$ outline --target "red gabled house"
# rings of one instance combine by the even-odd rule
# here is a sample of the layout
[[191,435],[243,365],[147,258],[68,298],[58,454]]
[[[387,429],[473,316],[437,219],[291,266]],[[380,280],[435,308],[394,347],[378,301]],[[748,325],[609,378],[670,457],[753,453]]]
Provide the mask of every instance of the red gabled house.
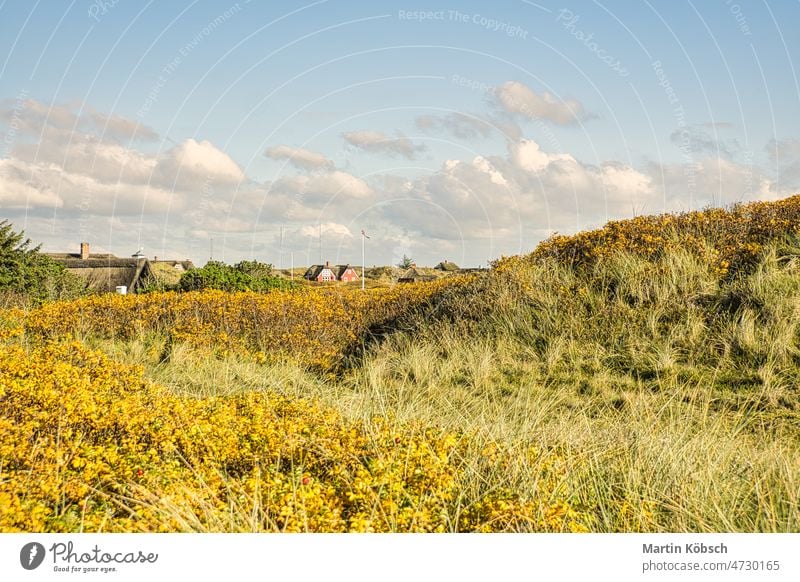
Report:
[[304,278],[308,280],[320,282],[328,282],[337,280],[335,272],[327,261],[324,265],[311,265],[304,275]]
[[336,270],[337,280],[348,282],[358,281],[359,277],[355,269],[349,265],[337,265]]
[[309,268],[304,275],[305,279],[312,281],[322,282],[337,281],[351,282],[360,280],[357,272],[349,265],[337,265],[333,266],[326,262],[325,265],[314,265]]

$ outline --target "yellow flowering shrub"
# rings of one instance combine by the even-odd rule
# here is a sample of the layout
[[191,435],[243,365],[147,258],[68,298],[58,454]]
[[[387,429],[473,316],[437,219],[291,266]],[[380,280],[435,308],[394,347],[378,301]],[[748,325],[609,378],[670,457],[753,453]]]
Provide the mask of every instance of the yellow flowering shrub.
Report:
[[[337,412],[308,399],[294,399],[263,392],[246,392],[230,396],[198,398],[178,395],[143,379],[141,369],[120,364],[74,340],[51,342],[27,349],[10,341],[0,345],[0,531],[401,531],[496,531],[501,530],[584,531],[590,518],[558,496],[559,458],[553,454],[543,466],[536,499],[524,499],[510,491],[489,491],[472,500],[462,498],[464,467],[460,461],[473,442],[468,436],[415,425],[399,427],[378,419],[364,425],[344,421]],[[512,456],[493,447],[482,456],[487,471],[501,471]],[[545,453],[530,451],[532,459]]]
[[[656,258],[667,250],[678,247],[697,254],[708,261],[715,273],[724,276],[753,264],[767,242],[800,234],[800,195],[772,202],[757,202],[733,205],[730,209],[712,208],[701,211],[635,217],[629,220],[611,221],[600,229],[581,232],[572,236],[555,235],[540,244],[527,259],[533,259],[550,257],[572,265],[589,265],[618,251],[626,251],[648,258]],[[495,266],[501,270],[513,270],[522,257],[510,257],[499,260]]]
[[445,288],[463,284],[469,277],[453,277],[434,282],[367,290],[347,288],[316,288],[265,293],[247,292],[231,293],[215,290],[181,293],[170,292],[123,296],[111,294],[92,296],[71,301],[50,303],[23,315],[24,326],[28,334],[38,338],[83,337],[88,336],[117,339],[129,339],[151,331],[169,336],[169,341],[184,342],[197,346],[213,346],[220,351],[250,351],[259,359],[276,358],[325,369],[338,362],[352,345],[361,341],[372,327],[396,318],[406,311],[429,301]]

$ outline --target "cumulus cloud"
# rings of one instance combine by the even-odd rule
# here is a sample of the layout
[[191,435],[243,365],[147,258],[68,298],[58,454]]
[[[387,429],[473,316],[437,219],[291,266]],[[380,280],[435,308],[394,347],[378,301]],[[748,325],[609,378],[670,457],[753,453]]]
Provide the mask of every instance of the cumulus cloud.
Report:
[[[704,126],[692,127],[692,164],[653,162],[634,166],[611,159],[588,161],[530,139],[506,132],[506,151],[446,160],[430,175],[377,175],[367,180],[337,167],[322,153],[279,144],[266,151],[268,158],[287,161],[301,171],[264,184],[249,178],[230,156],[208,141],[189,138],[161,152],[120,142],[141,128],[99,113],[77,115],[75,106],[46,107],[34,102],[28,114],[0,112],[0,126],[14,118],[18,138],[0,161],[0,204],[9,217],[20,216],[43,231],[26,230],[55,250],[72,247],[81,228],[93,239],[104,230],[125,243],[125,252],[143,246],[154,249],[157,241],[180,256],[208,257],[208,237],[215,237],[215,258],[253,256],[274,262],[278,230],[284,227],[283,249],[304,250],[316,262],[320,222],[323,226],[324,254],[347,261],[360,252],[357,230],[364,227],[371,236],[372,263],[386,263],[408,254],[423,264],[447,258],[473,265],[504,254],[529,251],[539,239],[555,230],[569,232],[640,213],[681,210],[742,200],[771,199],[788,194],[793,179],[800,180],[800,140],[786,139],[769,143],[765,152],[776,166],[772,176],[752,162],[738,163],[733,141],[722,142],[728,149],[714,147]],[[416,124],[423,130],[448,132],[461,139],[483,137],[484,125],[504,119],[512,125],[525,117],[522,110],[480,120],[460,114],[417,117]],[[413,156],[421,150],[403,135],[391,136],[378,132],[349,132],[344,139],[358,149],[405,157]]]
[[518,167],[529,172],[536,173],[546,169],[552,164],[557,163],[562,163],[572,165],[577,165],[576,161],[570,154],[552,154],[544,152],[538,144],[532,140],[524,139],[509,145],[509,150],[511,162]]
[[180,211],[184,206],[185,197],[163,189],[142,184],[111,183],[99,180],[88,174],[64,172],[62,168],[49,164],[31,164],[14,160],[1,160],[0,165],[0,190],[4,208],[24,208],[32,212],[44,209],[60,209],[63,214],[78,213],[84,216],[95,215],[109,216],[114,215],[159,214],[173,210]]
[[39,144],[21,143],[14,148],[14,158],[37,166],[48,165],[60,167],[66,174],[90,175],[95,181],[114,184],[143,184],[150,183],[176,190],[197,189],[209,182],[235,184],[244,180],[244,174],[239,166],[226,154],[207,141],[187,140],[160,154],[146,154],[125,146],[97,141],[90,136],[75,133],[66,143],[59,140],[48,140]]
[[534,239],[554,230],[567,232],[604,222],[607,217],[624,217],[643,207],[654,208],[663,202],[663,195],[648,173],[613,160],[594,165],[583,162],[568,154],[547,152],[531,139],[508,144],[506,156],[476,156],[469,160],[446,160],[435,174],[412,180],[383,181],[387,200],[381,206],[386,221],[413,234],[414,240],[446,241],[469,248],[484,246],[484,253],[491,255],[498,247],[509,251],[528,250],[536,243]]
[[239,166],[225,153],[206,140],[199,142],[191,138],[184,141],[159,157],[154,170],[154,178],[161,184],[170,188],[175,187],[181,189],[197,189],[210,182],[228,184],[235,184],[244,180],[244,174]]
[[527,119],[540,119],[549,121],[558,125],[567,125],[575,123],[587,117],[584,107],[579,101],[574,99],[560,100],[547,91],[539,94],[526,85],[517,81],[509,81],[495,88],[493,95],[497,102],[507,113]]
[[296,195],[301,202],[318,207],[322,204],[326,204],[351,199],[364,199],[369,197],[373,192],[372,188],[362,179],[341,170],[336,170],[328,172],[308,175],[301,175],[283,178],[275,182],[271,187],[277,192],[286,192]]
[[90,175],[99,182],[114,183],[141,183],[149,180],[156,166],[157,159],[121,145],[100,142],[85,134],[72,134],[66,143],[59,139],[46,139],[39,143],[20,143],[14,150],[15,159],[27,162],[34,166],[49,165],[61,168],[66,174],[83,174]]
[[650,202],[654,201],[657,194],[651,177],[627,165],[616,162],[605,162],[599,167],[598,178],[603,187],[607,201],[623,204]]
[[304,170],[311,170],[329,168],[333,168],[333,162],[321,154],[310,150],[284,145],[281,145],[268,148],[265,154],[268,158],[276,160],[286,160],[297,168]]
[[404,157],[408,159],[414,159],[417,154],[425,150],[424,144],[415,144],[402,134],[398,133],[397,137],[391,137],[382,132],[363,130],[362,131],[343,132],[342,136],[348,144],[361,150],[374,153],[381,153],[393,156]]
[[310,226],[305,226],[299,229],[299,234],[304,237],[318,238],[321,231],[323,236],[332,235],[343,237],[348,237],[352,238],[353,236],[349,228],[345,225],[333,222],[326,222],[318,225]]
[[[348,263],[355,263],[356,257],[360,258],[360,248],[358,240],[351,229],[344,223],[327,220],[319,221],[297,227],[287,227],[282,230],[278,230],[267,240],[263,251],[275,253],[275,264],[287,268],[292,260],[296,266],[316,264],[327,260],[334,264]],[[322,249],[320,249],[320,237],[322,241]]]
[[31,182],[26,167],[13,160],[0,159],[0,207],[7,209],[25,209],[33,207],[46,208],[58,208],[64,205],[63,199],[56,192],[46,185],[42,185]]
[[34,213],[39,209],[55,209],[62,214],[78,213],[85,218],[96,215],[155,214],[185,209],[204,184],[213,183],[219,190],[231,190],[245,178],[242,170],[229,156],[208,142],[189,139],[162,153],[145,153],[134,148],[131,140],[142,136],[151,139],[158,136],[155,132],[121,116],[107,115],[91,110],[81,113],[76,105],[46,105],[33,99],[21,102],[5,103],[6,108],[0,111],[0,125],[6,124],[13,133],[0,168],[0,185],[4,208],[24,208]]

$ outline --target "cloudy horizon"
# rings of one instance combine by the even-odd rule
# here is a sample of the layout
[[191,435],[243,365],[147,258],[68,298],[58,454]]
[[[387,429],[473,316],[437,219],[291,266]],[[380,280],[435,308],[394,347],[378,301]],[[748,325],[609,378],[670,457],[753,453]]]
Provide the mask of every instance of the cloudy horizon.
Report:
[[12,1],[0,3],[4,61],[0,60],[0,215],[50,251],[75,251],[82,240],[94,249],[126,256],[142,248],[146,255],[205,263],[210,254],[229,262],[252,258],[285,267],[322,261],[360,263],[362,229],[369,233],[367,264],[396,264],[405,254],[428,266],[447,258],[463,266],[480,266],[503,255],[527,252],[553,232],[569,233],[640,214],[683,211],[750,200],[774,200],[800,191],[800,89],[793,63],[800,40],[785,33],[786,23],[797,21],[800,5],[659,3],[588,2],[415,5],[384,1],[358,7],[334,0],[264,6],[249,3],[192,2],[156,7],[94,0],[55,7]]

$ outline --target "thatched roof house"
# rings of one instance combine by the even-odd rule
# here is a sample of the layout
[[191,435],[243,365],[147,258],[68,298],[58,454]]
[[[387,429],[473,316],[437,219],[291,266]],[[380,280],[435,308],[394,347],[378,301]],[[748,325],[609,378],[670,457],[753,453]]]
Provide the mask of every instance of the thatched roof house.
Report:
[[166,264],[167,268],[175,271],[179,278],[181,272],[193,267],[191,261],[150,261],[139,253],[130,258],[123,258],[107,253],[90,253],[89,243],[81,243],[79,253],[46,253],[50,258],[62,265],[70,272],[84,279],[89,289],[100,292],[113,292],[120,286],[126,287],[128,292],[133,292],[147,280],[151,278],[161,278],[163,271],[162,264]]
[[444,260],[435,266],[434,269],[441,271],[450,272],[454,272],[460,270],[459,266],[454,263],[450,261]]
[[311,281],[323,282],[334,281],[336,280],[336,273],[334,272],[335,266],[332,267],[327,261],[324,265],[313,265],[308,268],[304,275],[304,278]]
[[350,282],[359,280],[359,276],[355,269],[351,265],[348,264],[344,265],[336,265],[334,270],[337,280],[341,281]]
[[429,273],[425,273],[424,269],[414,266],[405,271],[398,279],[398,283],[408,283],[428,281],[432,281],[437,279],[437,276]]

